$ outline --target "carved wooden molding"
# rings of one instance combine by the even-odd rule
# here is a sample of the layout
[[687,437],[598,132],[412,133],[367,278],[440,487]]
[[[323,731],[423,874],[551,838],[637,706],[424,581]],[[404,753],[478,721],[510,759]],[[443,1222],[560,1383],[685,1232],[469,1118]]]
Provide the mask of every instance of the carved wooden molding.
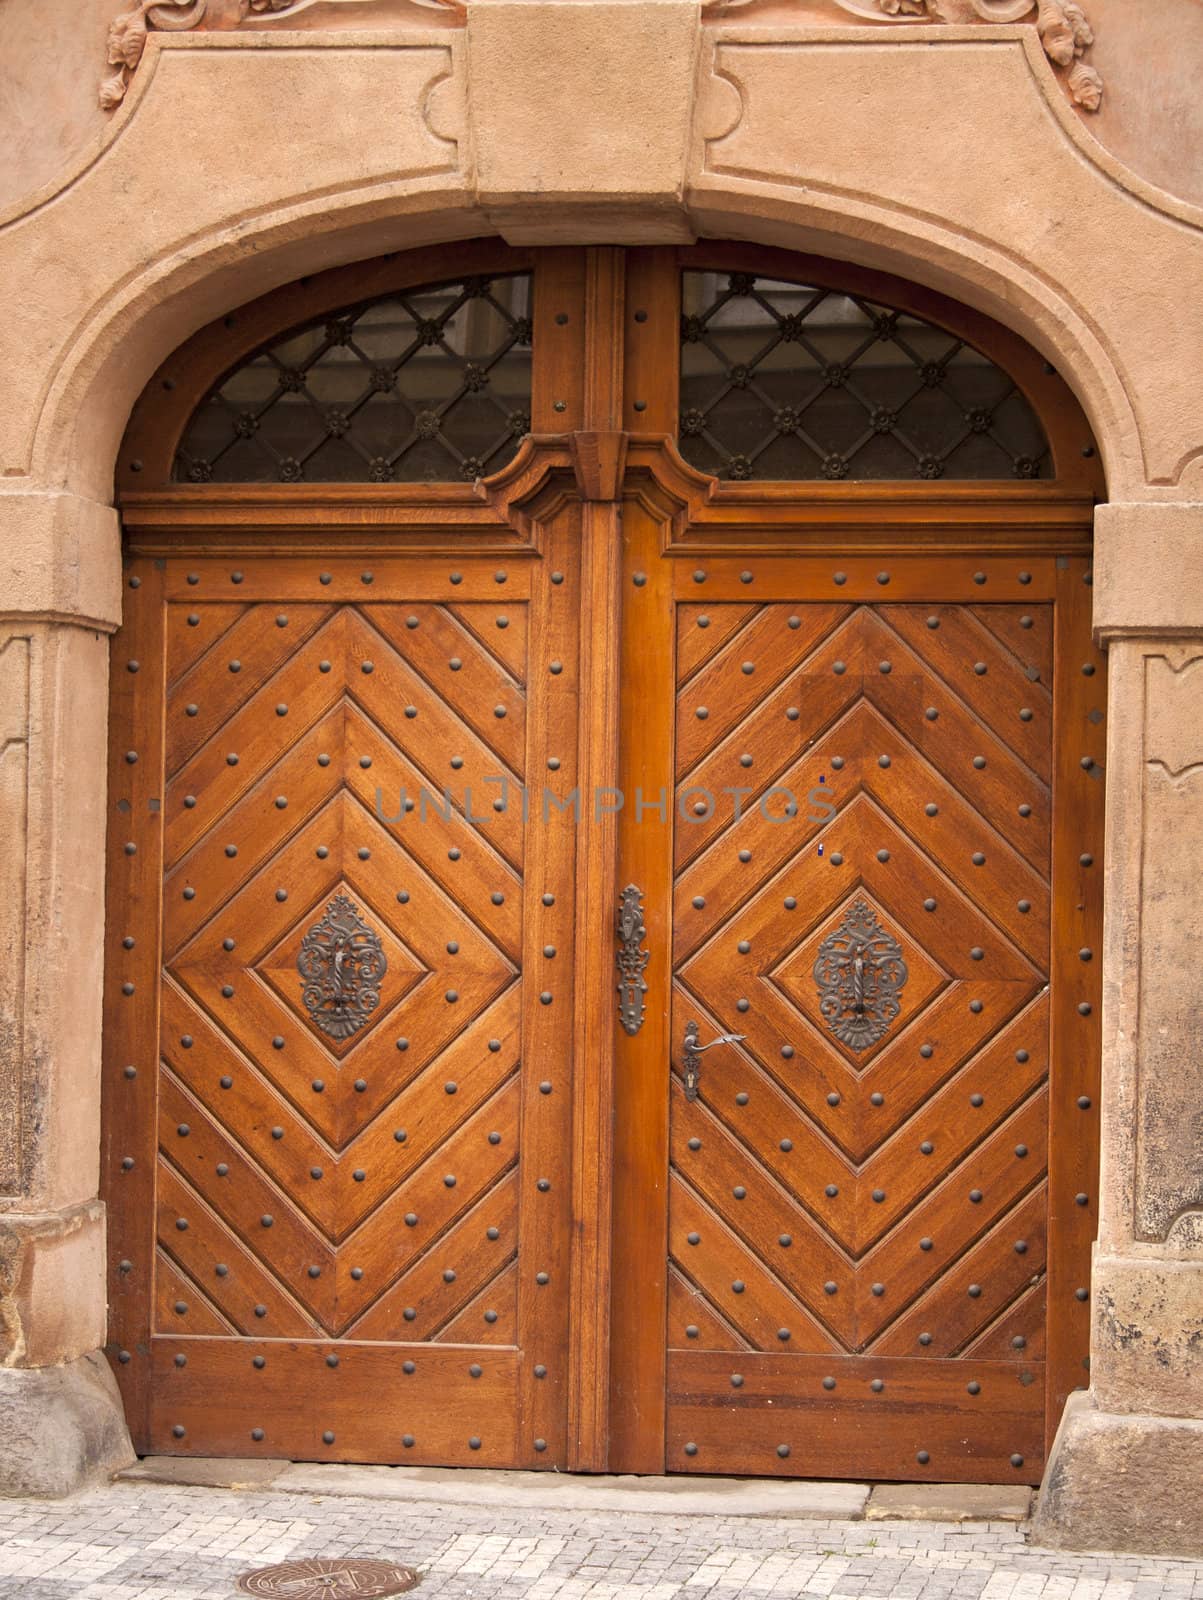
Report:
[[570,435],[570,445],[577,485],[582,498],[588,501],[614,501],[621,498],[628,440],[626,433],[608,431],[577,431]]
[[[848,14],[876,23],[1003,23],[1034,22],[1047,57],[1066,73],[1065,82],[1072,100],[1086,111],[1098,111],[1104,87],[1100,74],[1082,58],[1095,39],[1085,13],[1076,0],[827,0],[828,4]],[[115,110],[124,100],[130,82],[141,61],[149,33],[231,29],[262,26],[264,22],[284,23],[306,11],[346,4],[380,4],[383,0],[137,0],[111,23],[108,38],[108,74],[100,83],[99,98],[102,109]],[[704,0],[702,12],[712,20],[755,5],[758,0]],[[418,8],[462,15],[468,0],[406,0]]]

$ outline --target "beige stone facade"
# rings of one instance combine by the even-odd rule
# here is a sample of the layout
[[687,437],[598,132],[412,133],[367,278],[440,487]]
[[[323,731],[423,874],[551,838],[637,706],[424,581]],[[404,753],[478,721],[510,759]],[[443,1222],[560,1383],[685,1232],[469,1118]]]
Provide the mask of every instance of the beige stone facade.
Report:
[[[1014,328],[1059,369],[1082,401],[1104,460],[1109,498],[1096,517],[1095,627],[1110,651],[1103,1165],[1090,1389],[1071,1399],[1039,1504],[1039,1537],[1077,1547],[1203,1550],[1203,1060],[1195,978],[1203,953],[1196,867],[1203,842],[1203,118],[1186,90],[1203,56],[1203,28],[1196,0],[1092,0],[1095,44],[1058,62],[1031,5],[766,0],[702,7],[690,0],[471,0],[464,11],[406,0],[300,0],[285,9],[212,4],[204,27],[181,0],[153,7],[140,61],[119,66],[121,104],[98,109],[107,27],[122,0],[10,0],[0,21],[13,121],[0,244],[4,402],[0,414],[0,778],[6,841],[0,885],[0,1433],[7,1437],[0,1488],[56,1493],[129,1453],[104,1359],[105,1297],[98,1162],[107,636],[121,621],[120,522],[112,503],[116,455],[133,402],[164,357],[213,318],[303,274],[399,249],[497,233],[514,244],[673,242],[711,236],[780,245],[881,268],[941,290]],[[1101,100],[1077,69],[1093,62],[1103,84]]]

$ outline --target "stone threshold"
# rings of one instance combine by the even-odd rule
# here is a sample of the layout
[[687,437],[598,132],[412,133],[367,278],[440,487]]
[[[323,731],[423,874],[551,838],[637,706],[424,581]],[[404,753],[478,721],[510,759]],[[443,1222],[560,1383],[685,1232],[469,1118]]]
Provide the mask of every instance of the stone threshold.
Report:
[[1027,1520],[1033,1492],[1025,1487],[961,1484],[870,1484],[804,1480],[781,1481],[748,1478],[650,1477],[561,1474],[542,1472],[293,1463],[281,1460],[150,1456],[118,1474],[118,1481],[369,1498],[516,1509],[583,1511],[789,1519],[929,1521],[951,1523],[978,1521],[1017,1523]]

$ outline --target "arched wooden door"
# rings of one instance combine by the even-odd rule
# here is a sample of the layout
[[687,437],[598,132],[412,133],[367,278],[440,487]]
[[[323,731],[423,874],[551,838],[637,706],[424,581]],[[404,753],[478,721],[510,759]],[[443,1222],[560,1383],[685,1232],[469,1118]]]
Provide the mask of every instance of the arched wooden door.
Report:
[[1103,672],[1089,637],[1089,522],[1098,473],[1082,416],[1057,376],[1007,332],[920,290],[843,267],[742,247],[527,252],[481,242],[330,273],[265,298],[194,339],[155,375],[131,421],[117,473],[129,547],[126,623],[114,643],[104,1171],[110,1214],[111,1349],[139,1449],[333,1460],[1030,1481],[1084,1358],[1094,1191]]

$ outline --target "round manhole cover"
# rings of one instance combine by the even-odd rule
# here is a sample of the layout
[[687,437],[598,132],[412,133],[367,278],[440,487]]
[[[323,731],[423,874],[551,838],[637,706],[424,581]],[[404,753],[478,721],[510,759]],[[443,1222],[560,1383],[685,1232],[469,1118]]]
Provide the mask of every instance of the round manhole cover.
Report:
[[237,1582],[237,1589],[242,1593],[279,1600],[379,1600],[407,1592],[417,1584],[420,1576],[414,1569],[383,1560],[351,1558],[334,1559],[303,1558],[264,1568],[242,1575]]

